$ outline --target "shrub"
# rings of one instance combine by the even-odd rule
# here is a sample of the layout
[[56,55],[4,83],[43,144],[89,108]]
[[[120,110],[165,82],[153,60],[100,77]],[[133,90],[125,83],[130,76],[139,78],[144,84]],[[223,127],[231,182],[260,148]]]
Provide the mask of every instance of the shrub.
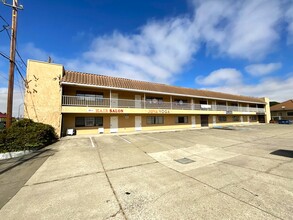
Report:
[[48,145],[53,143],[57,140],[57,136],[53,127],[49,125],[40,123],[36,123],[29,119],[24,119],[19,121],[12,124],[12,126],[0,133],[0,140],[2,144],[0,144],[0,152],[6,152],[37,149]]

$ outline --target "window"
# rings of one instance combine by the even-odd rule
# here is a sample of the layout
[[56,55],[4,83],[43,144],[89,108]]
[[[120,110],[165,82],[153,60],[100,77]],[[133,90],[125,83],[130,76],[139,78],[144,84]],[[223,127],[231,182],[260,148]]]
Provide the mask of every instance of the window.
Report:
[[75,127],[90,127],[99,126],[103,126],[103,117],[76,117],[75,120]]
[[236,122],[240,121],[240,120],[239,116],[233,116],[233,121]]
[[188,101],[183,99],[176,99],[173,101],[177,104],[181,104],[180,105],[188,103]]
[[85,117],[85,127],[91,127],[95,125],[95,118],[93,117]]
[[98,101],[103,99],[103,93],[88,92],[78,91],[77,90],[76,95],[78,98],[78,100],[89,101]]
[[227,117],[225,116],[218,116],[219,123],[220,122],[226,122],[227,121]]
[[226,106],[226,102],[221,101],[217,101],[217,105],[221,105]]
[[175,117],[175,123],[184,124],[184,123],[188,123],[188,116],[177,116],[179,117]]
[[147,119],[147,124],[164,124],[164,117],[162,116],[148,116]]
[[287,112],[287,116],[293,116],[293,112]]
[[163,103],[163,98],[159,97],[146,97],[147,104],[148,103],[153,103],[154,104]]
[[250,121],[256,121],[257,120],[256,116],[250,116]]
[[207,105],[208,103],[208,101],[206,100],[200,100],[200,104]]

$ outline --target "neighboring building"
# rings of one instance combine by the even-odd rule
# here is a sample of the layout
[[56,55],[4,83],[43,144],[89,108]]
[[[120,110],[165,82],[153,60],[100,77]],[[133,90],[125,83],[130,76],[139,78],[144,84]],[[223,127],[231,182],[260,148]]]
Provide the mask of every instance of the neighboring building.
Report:
[[7,117],[6,113],[4,113],[0,112],[0,122],[5,121],[6,121],[6,117]]
[[274,121],[281,120],[293,120],[293,99],[292,99],[279,104],[275,105],[270,108],[271,112],[271,114],[272,120],[276,120]]
[[146,130],[159,130],[207,127],[256,123],[268,123],[270,119],[269,98],[256,98],[195,89],[185,88],[161,84],[93,74],[64,70],[62,65],[29,60],[27,67],[27,89],[25,97],[25,116],[34,120],[53,125],[59,135],[64,135],[68,129],[76,129],[77,134],[89,134],[123,132]]

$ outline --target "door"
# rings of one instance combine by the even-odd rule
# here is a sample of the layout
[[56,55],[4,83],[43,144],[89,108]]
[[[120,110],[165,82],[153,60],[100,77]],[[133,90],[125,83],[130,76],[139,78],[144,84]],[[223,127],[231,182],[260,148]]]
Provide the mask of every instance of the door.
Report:
[[114,108],[118,108],[118,93],[111,93],[111,106],[109,107]]
[[195,116],[191,116],[192,126],[192,128],[195,128],[196,126],[196,117]]
[[142,130],[141,123],[141,116],[135,116],[135,130],[137,131],[141,131]]
[[213,125],[216,125],[216,116],[213,116]]
[[208,127],[209,124],[208,123],[209,116],[207,115],[201,115],[201,127]]
[[242,124],[243,122],[243,116],[240,116],[240,120]]
[[141,108],[141,95],[135,95],[135,108]]
[[265,116],[263,115],[258,115],[258,119],[259,123],[265,123]]
[[111,116],[110,119],[110,133],[117,133],[118,131],[118,116]]

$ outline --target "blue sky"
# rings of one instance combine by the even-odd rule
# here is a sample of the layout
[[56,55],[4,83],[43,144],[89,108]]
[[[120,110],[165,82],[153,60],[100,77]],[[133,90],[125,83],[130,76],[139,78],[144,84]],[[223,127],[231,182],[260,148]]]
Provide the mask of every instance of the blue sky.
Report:
[[[19,11],[18,30],[18,50],[24,59],[34,59],[46,61],[50,55],[56,63],[64,64],[65,69],[164,83],[180,86],[201,89],[206,89],[243,95],[261,97],[265,96],[277,101],[284,101],[293,98],[293,64],[292,60],[293,44],[293,1],[289,0],[163,0],[102,0],[96,1],[88,0],[72,1],[66,0],[62,1],[50,0],[35,1],[19,0],[19,4],[23,4],[25,10]],[[7,74],[9,62],[0,56],[0,111],[6,111]],[[15,90],[14,115],[17,115],[22,102],[21,80],[17,76]],[[9,38],[3,30],[0,34],[0,51],[9,55]],[[11,19],[11,9],[0,3],[0,15],[10,23]],[[6,23],[0,19],[1,26]],[[20,61],[19,66],[25,69]]]

